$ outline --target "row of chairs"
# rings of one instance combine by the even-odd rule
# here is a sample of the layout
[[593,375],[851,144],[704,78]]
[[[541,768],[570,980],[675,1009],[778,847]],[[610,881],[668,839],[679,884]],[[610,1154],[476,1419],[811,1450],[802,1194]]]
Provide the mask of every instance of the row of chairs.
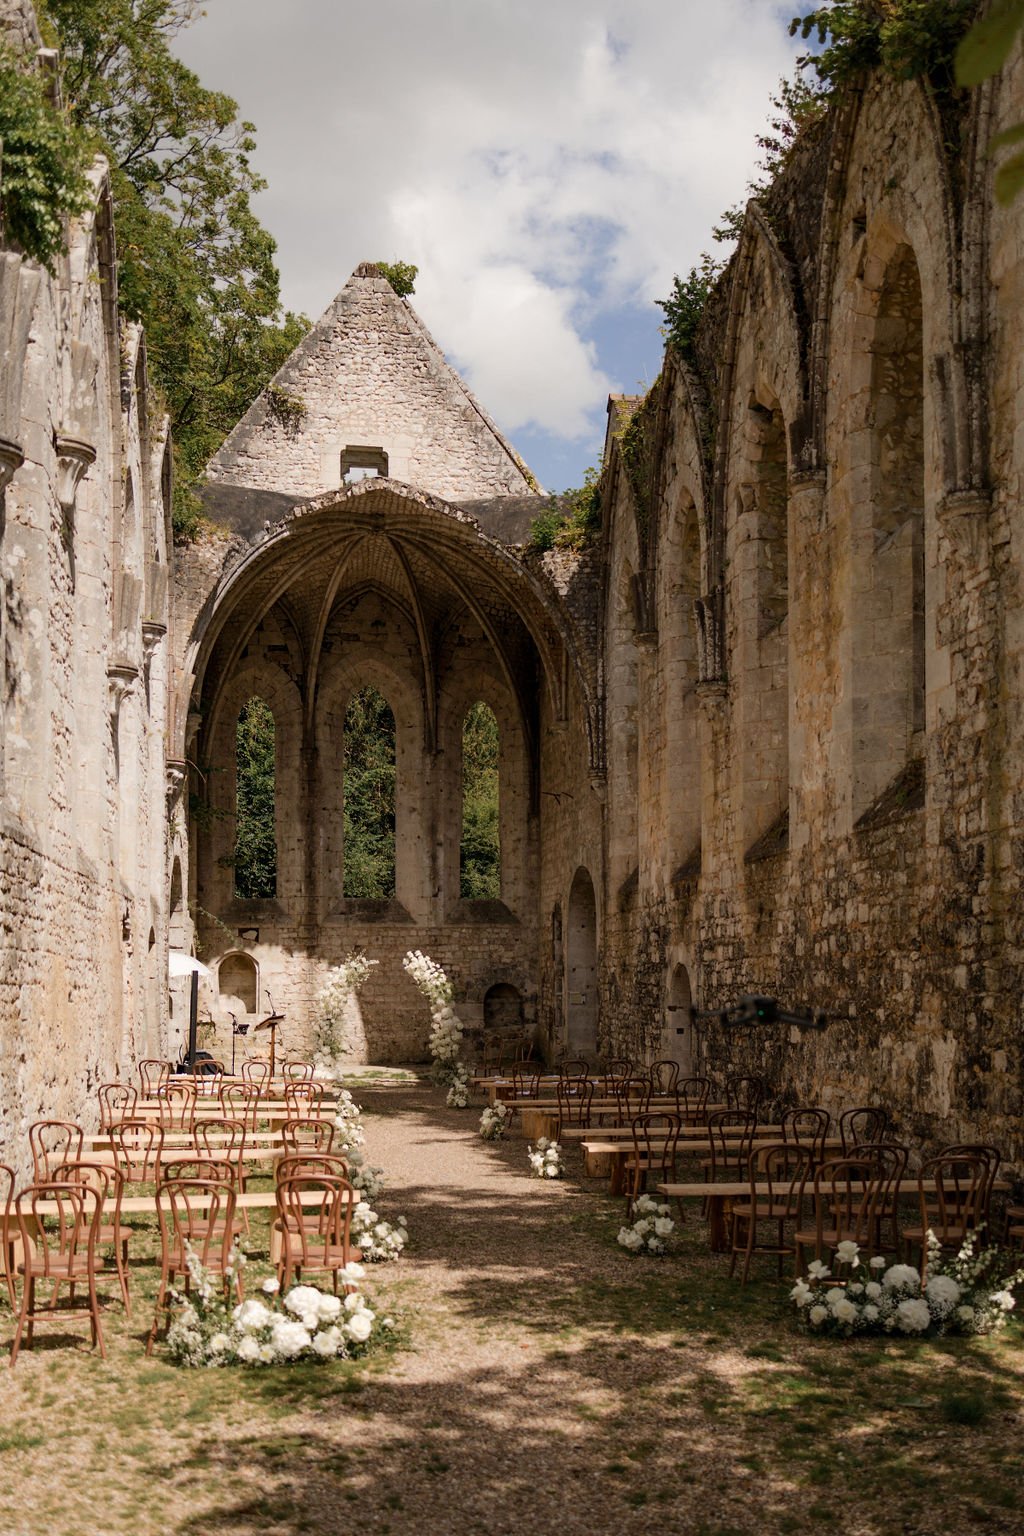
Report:
[[[0,1163],[0,1179],[5,1182],[2,1237],[3,1272],[11,1306],[19,1317],[10,1361],[14,1364],[24,1336],[31,1348],[35,1322],[65,1316],[55,1311],[61,1287],[67,1284],[72,1307],[77,1286],[84,1285],[93,1345],[105,1356],[96,1280],[105,1272],[96,1250],[110,1246],[126,1318],[131,1316],[128,1260],[131,1231],[122,1221],[122,1202],[130,1177],[123,1167],[83,1159],[81,1129],[63,1122],[45,1122],[79,1134],[65,1136],[63,1148],[46,1151],[33,1183],[16,1194],[13,1169]],[[244,1172],[231,1147],[215,1145],[165,1162],[154,1158],[146,1170],[154,1184],[161,1235],[161,1277],[149,1353],[174,1275],[182,1274],[188,1289],[185,1240],[213,1275],[226,1278],[232,1249],[248,1219],[244,1206],[236,1216],[238,1195],[245,1190]],[[283,1286],[309,1269],[333,1270],[335,1292],[340,1269],[359,1254],[349,1250],[351,1214],[359,1198],[348,1182],[346,1159],[332,1152],[335,1126],[321,1120],[308,1123],[309,1140],[303,1144],[298,1134],[275,1168],[276,1215],[273,1227],[282,1241],[278,1275]],[[36,1285],[40,1281],[53,1287],[44,1304],[36,1305]],[[302,1201],[315,1178],[315,1202]],[[16,1276],[23,1278],[21,1303],[16,1294]],[[162,1128],[144,1124],[162,1142]],[[131,1161],[135,1175],[143,1170]]]
[[[179,1079],[194,1082],[205,1091],[212,1081],[227,1076],[224,1062],[208,1057],[189,1070],[178,1070],[167,1060],[145,1059],[139,1062],[138,1069],[142,1095],[146,1097],[158,1097],[172,1080]],[[240,1066],[240,1075],[243,1082],[255,1084],[265,1095],[271,1086],[270,1063],[262,1058],[251,1058]],[[313,1081],[313,1066],[309,1063],[297,1060],[286,1060],[278,1064],[278,1075],[286,1084]]]
[[[851,1240],[868,1253],[893,1253],[898,1260],[918,1252],[922,1278],[927,1271],[929,1230],[944,1251],[957,1251],[970,1233],[990,1230],[992,1193],[1001,1159],[997,1148],[982,1144],[953,1144],[922,1163],[917,1178],[917,1223],[902,1222],[900,1185],[906,1175],[909,1149],[900,1143],[883,1141],[856,1145],[845,1156],[814,1164],[810,1148],[783,1142],[751,1153],[748,1164],[751,1198],[733,1205],[730,1274],[734,1273],[737,1257],[743,1256],[742,1283],[746,1282],[753,1253],[777,1254],[780,1275],[784,1256],[795,1255],[797,1275],[805,1273],[810,1257],[829,1261],[840,1242]],[[811,1198],[812,1224],[804,1225],[808,1194]],[[758,1232],[767,1223],[772,1235],[765,1241]],[[1005,1236],[1013,1241],[1014,1227],[1008,1224]],[[792,1238],[787,1241],[786,1226],[793,1226]]]
[[[255,1129],[263,1094],[259,1085],[251,1080],[217,1079],[209,1092],[200,1093],[192,1078],[170,1078],[157,1096],[159,1123],[169,1130],[191,1129],[195,1123],[197,1106],[215,1097],[223,1113],[242,1117]],[[134,1086],[118,1082],[99,1085],[98,1092],[101,1131],[106,1130],[117,1121],[136,1117],[140,1093]],[[287,1113],[294,1116],[319,1112],[323,1103],[324,1085],[309,1079],[287,1083],[284,1089],[284,1100]]]

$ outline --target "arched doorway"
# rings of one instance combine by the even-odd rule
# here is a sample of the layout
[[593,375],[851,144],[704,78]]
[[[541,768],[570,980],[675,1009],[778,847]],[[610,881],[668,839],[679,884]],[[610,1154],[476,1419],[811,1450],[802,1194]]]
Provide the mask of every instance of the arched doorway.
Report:
[[581,867],[574,876],[569,898],[566,928],[566,989],[567,1047],[570,1053],[588,1057],[596,1053],[598,1014],[596,905],[593,882],[587,870]]
[[509,983],[497,983],[488,989],[483,998],[483,1023],[485,1031],[491,1033],[498,1031],[513,1033],[521,1032],[523,1024],[523,1001],[520,991]]
[[685,965],[679,963],[673,968],[667,988],[662,1037],[662,1057],[679,1063],[681,1076],[691,1075],[693,1068],[693,1028],[691,1015],[692,995],[689,973]]

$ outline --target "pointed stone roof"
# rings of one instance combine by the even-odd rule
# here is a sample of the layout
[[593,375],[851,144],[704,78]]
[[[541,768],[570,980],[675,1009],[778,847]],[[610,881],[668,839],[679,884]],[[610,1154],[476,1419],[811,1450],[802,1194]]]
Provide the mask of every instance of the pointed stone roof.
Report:
[[364,262],[246,413],[208,465],[207,511],[218,521],[234,522],[233,506],[266,507],[272,519],[285,507],[337,487],[343,479],[343,456],[358,467],[376,465],[386,476],[458,504],[508,498],[533,500],[538,490],[532,475],[442,353],[406,299],[397,295],[375,265]]

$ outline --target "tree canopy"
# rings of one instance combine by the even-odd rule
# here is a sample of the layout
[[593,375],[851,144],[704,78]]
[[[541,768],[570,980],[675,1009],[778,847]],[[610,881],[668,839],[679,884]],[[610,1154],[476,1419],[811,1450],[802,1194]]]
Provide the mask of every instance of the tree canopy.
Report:
[[275,727],[273,714],[264,700],[255,695],[245,704],[238,718],[236,741],[237,798],[236,803],[236,837],[234,859],[236,897],[251,899],[276,896],[275,778]]
[[468,710],[464,721],[462,741],[462,771],[463,809],[460,860],[460,897],[472,899],[496,899],[500,897],[499,788],[499,736],[497,722],[492,710],[481,702],[475,702]]
[[265,185],[251,165],[254,126],[239,119],[237,104],[228,95],[207,89],[171,50],[174,37],[200,12],[195,0],[45,0],[43,15],[61,49],[64,91],[70,117],[110,162],[119,258],[119,300],[122,313],[145,326],[150,369],[166,396],[176,454],[176,531],[195,532],[197,508],[189,491],[207,460],[309,327],[305,317],[281,312],[275,242],[252,211],[250,198]]
[[390,706],[379,691],[368,684],[350,699],[344,722],[344,896],[385,899],[395,894],[395,720]]

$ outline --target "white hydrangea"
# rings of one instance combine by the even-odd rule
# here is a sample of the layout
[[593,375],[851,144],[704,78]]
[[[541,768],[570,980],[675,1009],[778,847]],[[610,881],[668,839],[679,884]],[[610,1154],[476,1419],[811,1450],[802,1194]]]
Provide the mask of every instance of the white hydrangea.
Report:
[[883,1287],[887,1290],[892,1290],[912,1288],[919,1288],[921,1279],[919,1271],[914,1266],[897,1264],[890,1267],[885,1273],[882,1280]]
[[896,1308],[896,1324],[901,1331],[909,1333],[926,1331],[931,1324],[931,1313],[927,1302],[922,1298],[902,1300]]

